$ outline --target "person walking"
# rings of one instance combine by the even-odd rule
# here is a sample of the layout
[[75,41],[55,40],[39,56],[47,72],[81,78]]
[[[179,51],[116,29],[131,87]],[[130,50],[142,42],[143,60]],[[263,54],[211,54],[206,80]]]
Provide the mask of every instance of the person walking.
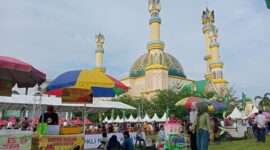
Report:
[[207,112],[208,110],[208,106],[204,103],[197,103],[196,106],[196,108],[198,112],[197,116],[191,128],[192,130],[196,130],[196,135],[197,149],[200,150],[207,150],[208,148],[209,136],[212,131],[210,124],[210,118],[208,113]]
[[[195,102],[192,102],[191,105],[191,109],[189,117],[189,121],[192,125],[193,124],[195,120],[198,113],[196,109]],[[188,132],[190,135],[190,139],[191,149],[193,150],[197,150],[196,134],[196,131],[192,130],[194,131],[190,131]]]
[[265,131],[266,117],[263,115],[261,110],[259,110],[258,115],[255,121],[257,124],[257,128],[258,126],[257,131],[257,141],[260,142],[266,143],[265,142]]
[[117,141],[117,136],[115,135],[113,135],[109,140],[107,148],[107,150],[121,150],[121,146],[118,140]]
[[122,145],[122,150],[134,150],[134,145],[132,139],[131,139],[128,131],[126,131],[123,133],[124,139],[124,141]]

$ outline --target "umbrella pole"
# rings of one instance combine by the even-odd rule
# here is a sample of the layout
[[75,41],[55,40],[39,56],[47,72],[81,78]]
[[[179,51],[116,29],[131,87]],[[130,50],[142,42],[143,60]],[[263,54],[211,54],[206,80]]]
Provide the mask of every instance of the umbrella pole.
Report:
[[86,114],[85,116],[86,108],[86,103],[84,104],[83,115],[84,119],[83,128],[83,132],[85,135],[85,131],[86,119]]

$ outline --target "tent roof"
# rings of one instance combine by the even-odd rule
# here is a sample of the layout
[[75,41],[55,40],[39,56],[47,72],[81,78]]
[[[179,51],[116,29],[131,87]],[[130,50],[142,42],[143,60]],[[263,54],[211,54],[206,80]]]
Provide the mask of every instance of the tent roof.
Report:
[[130,122],[136,122],[136,121],[132,114],[131,114],[127,121]]
[[143,117],[143,122],[151,122],[151,120],[147,113],[146,114],[144,118]]
[[[56,110],[59,111],[76,111],[80,112],[80,111],[84,110],[84,104],[72,104],[63,103],[61,102],[61,98],[56,97],[52,97],[42,96],[41,101],[39,96],[19,95],[13,95],[10,97],[0,96],[0,109],[12,109],[14,110],[24,108],[27,110],[32,110],[34,104],[40,104],[44,106],[49,105],[51,105],[56,106]],[[105,111],[109,110],[110,109],[119,109],[132,110],[137,109],[133,107],[128,105],[121,102],[109,101],[93,100],[95,101],[91,104],[86,104],[86,112]]]
[[165,111],[163,115],[160,119],[159,122],[166,122],[167,121],[166,117],[166,113]]
[[103,122],[108,122],[109,121],[107,116],[106,116]]
[[232,113],[229,115],[227,116],[233,119],[241,119],[242,118],[242,114],[241,113],[237,108],[238,107],[235,107]]
[[258,109],[255,105],[254,106],[251,112],[248,116],[248,117],[255,113],[258,113],[259,110]]
[[118,114],[116,118],[114,121],[114,122],[119,123],[121,119],[120,118]]
[[156,112],[151,120],[152,121],[154,121],[158,122],[160,119],[157,115]]

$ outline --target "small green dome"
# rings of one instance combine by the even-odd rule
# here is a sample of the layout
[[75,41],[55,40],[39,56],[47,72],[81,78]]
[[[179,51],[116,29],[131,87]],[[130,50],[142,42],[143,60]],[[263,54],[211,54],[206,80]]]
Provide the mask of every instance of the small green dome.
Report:
[[[171,55],[167,53],[164,52],[165,60],[165,65],[168,69],[168,71],[169,75],[181,77],[186,78],[186,74],[185,76],[184,71],[182,66],[178,61],[178,60]],[[136,77],[143,76],[145,73],[144,69],[148,66],[149,62],[148,59],[149,53],[146,53],[137,59],[132,66],[129,73],[129,77]]]

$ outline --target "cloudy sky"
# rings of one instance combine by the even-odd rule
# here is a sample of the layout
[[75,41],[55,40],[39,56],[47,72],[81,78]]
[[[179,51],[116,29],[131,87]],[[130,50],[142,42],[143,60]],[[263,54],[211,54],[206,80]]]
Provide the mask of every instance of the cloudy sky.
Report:
[[[37,68],[46,73],[48,78],[53,79],[65,71],[77,69],[92,68],[95,64],[95,34],[101,32],[106,37],[104,62],[108,73],[120,79],[127,76],[132,63],[141,55],[147,52],[146,45],[150,38],[150,32],[148,22],[149,16],[147,4],[147,0],[82,0],[78,1],[64,0],[17,0],[12,1],[8,0],[1,0],[0,5],[0,55],[12,56],[32,64]],[[242,91],[252,98],[256,95],[261,95],[265,92],[270,92],[270,10],[266,8],[265,0],[208,0],[208,7],[215,10],[216,24],[219,30],[218,42],[220,43],[221,60],[225,63],[224,70],[224,76],[237,91],[239,97]],[[202,32],[201,15],[206,6],[206,0],[161,0],[162,10],[160,15],[162,20],[161,31],[161,39],[166,43],[166,51],[174,55],[180,62],[184,68],[185,73],[189,78],[197,80],[203,79],[206,67],[203,58],[205,54],[205,49],[204,40]]]

